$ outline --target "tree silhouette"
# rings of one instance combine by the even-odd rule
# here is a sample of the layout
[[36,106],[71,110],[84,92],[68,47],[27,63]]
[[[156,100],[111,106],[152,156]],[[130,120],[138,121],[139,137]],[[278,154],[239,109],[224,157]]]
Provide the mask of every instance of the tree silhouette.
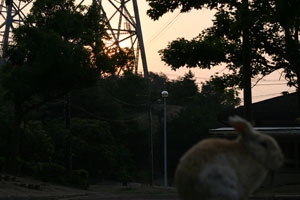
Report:
[[178,0],[174,1],[158,0],[148,0],[150,8],[147,13],[152,19],[156,20],[167,12],[172,12],[179,7],[182,12],[187,12],[192,9],[199,9],[206,8],[216,10],[213,26],[205,30],[197,37],[189,41],[183,38],[173,41],[164,49],[160,51],[163,60],[175,70],[180,67],[192,67],[209,68],[224,63],[231,73],[226,74],[221,77],[215,76],[216,79],[223,80],[223,87],[232,87],[236,85],[244,89],[245,113],[247,118],[251,118],[251,78],[267,75],[276,70],[283,69],[285,76],[289,81],[289,85],[297,86],[300,84],[299,77],[300,73],[299,62],[299,36],[298,32],[299,28],[299,11],[300,2],[296,0],[283,1],[285,0],[254,1],[242,0],[243,1],[229,0],[223,0],[213,1],[209,0],[197,1],[190,1]]
[[[25,23],[14,31],[14,43],[8,49],[6,53],[7,64],[1,68],[1,83],[6,92],[6,99],[11,100],[14,106],[14,119],[13,130],[11,136],[11,143],[10,154],[8,158],[8,170],[14,173],[17,171],[17,158],[19,155],[20,137],[22,133],[22,127],[23,121],[27,114],[33,110],[38,108],[48,102],[63,96],[73,89],[86,87],[95,83],[97,78],[96,69],[92,67],[90,56],[90,52],[85,43],[87,36],[86,26],[85,22],[87,17],[93,10],[88,10],[84,7],[79,7],[75,5],[73,0],[40,0],[35,2]],[[84,14],[83,10],[86,10],[88,14]]]

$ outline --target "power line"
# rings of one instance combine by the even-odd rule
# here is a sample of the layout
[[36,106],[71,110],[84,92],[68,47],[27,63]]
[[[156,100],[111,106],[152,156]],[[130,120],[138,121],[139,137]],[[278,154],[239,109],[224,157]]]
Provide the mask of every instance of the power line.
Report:
[[286,83],[267,83],[265,84],[258,84],[255,86],[268,86],[281,85],[286,85]]
[[[275,96],[273,95],[281,96],[282,95],[281,91],[280,93],[276,92],[278,93],[272,93],[260,95],[257,95],[253,96],[253,98],[262,97]],[[289,92],[291,93],[296,92],[296,90],[292,91]]]
[[[193,78],[200,79],[208,80],[210,78],[204,77],[196,76]],[[183,77],[181,76],[176,74],[164,73],[166,75],[179,77]]]
[[267,82],[281,82],[285,81],[286,83],[286,80],[278,79],[263,79],[260,81]]
[[174,23],[181,13],[180,11],[176,16],[171,19],[162,29],[160,29],[158,33],[157,33],[149,39],[150,40],[146,42],[147,44],[150,43],[148,46],[148,47],[152,45],[153,43],[152,41],[163,35],[163,31],[166,31],[168,27],[169,29],[170,25]]
[[91,112],[86,110],[86,109],[81,107],[77,105],[74,105],[74,103],[70,106],[77,109],[78,109],[91,117],[95,118],[95,119],[108,121],[119,122],[126,122],[135,121],[143,117],[142,115],[138,115],[140,116],[124,119],[110,119],[102,117],[101,117]]
[[276,95],[281,95],[281,93],[277,93],[279,92],[275,93],[272,93],[268,94],[258,95],[252,96],[255,97],[262,97]]
[[144,107],[148,104],[132,104],[124,101],[115,97],[110,94],[111,97],[117,102],[127,106],[136,107]]

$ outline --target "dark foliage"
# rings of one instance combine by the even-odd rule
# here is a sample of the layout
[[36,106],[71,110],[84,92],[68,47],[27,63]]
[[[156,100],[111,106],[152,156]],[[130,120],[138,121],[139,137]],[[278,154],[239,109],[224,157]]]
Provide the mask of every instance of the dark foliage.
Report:
[[[76,7],[73,0],[37,0],[32,9],[25,25],[15,30],[15,42],[7,51],[7,64],[1,68],[0,107],[0,129],[0,170],[12,169],[4,166],[4,162],[14,159],[14,172],[20,175],[33,176],[48,181],[74,185],[87,189],[89,180],[98,181],[107,179],[121,181],[125,183],[129,181],[149,182],[150,176],[149,128],[147,118],[148,104],[149,98],[155,110],[153,129],[155,152],[155,169],[156,179],[160,178],[161,167],[162,131],[162,107],[159,103],[161,90],[169,90],[168,104],[179,109],[168,120],[169,149],[176,149],[169,152],[170,173],[172,173],[181,154],[195,142],[207,136],[207,130],[218,125],[216,116],[220,111],[236,106],[238,102],[235,91],[222,88],[216,89],[217,81],[205,83],[200,92],[195,80],[194,75],[190,72],[176,80],[170,80],[163,74],[150,73],[151,98],[148,97],[147,85],[144,78],[131,72],[132,61],[131,52],[124,50],[107,50],[103,41],[109,39],[104,29],[104,24],[99,23],[101,15],[93,11],[98,9],[92,6],[88,9],[80,6]],[[71,122],[70,129],[66,128],[64,95],[70,93]],[[66,162],[67,142],[71,142],[73,171],[68,173]],[[113,75],[121,68],[125,69],[125,73],[118,77]],[[216,62],[220,62],[217,58],[220,54],[216,54]],[[184,5],[188,8],[193,5]]]

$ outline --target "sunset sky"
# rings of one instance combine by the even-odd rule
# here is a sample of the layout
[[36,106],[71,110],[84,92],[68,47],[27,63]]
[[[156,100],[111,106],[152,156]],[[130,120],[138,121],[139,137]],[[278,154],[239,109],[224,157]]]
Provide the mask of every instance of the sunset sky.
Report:
[[[165,74],[171,79],[175,79],[179,76],[182,76],[189,70],[185,68],[173,71],[161,61],[158,51],[165,48],[169,42],[178,38],[179,37],[183,37],[187,39],[191,39],[195,37],[206,28],[211,26],[214,12],[207,10],[196,10],[186,13],[180,13],[179,10],[175,10],[174,13],[169,13],[160,18],[157,22],[152,20],[146,15],[146,12],[149,8],[146,0],[138,0],[138,4],[140,16],[145,48],[148,66],[148,70],[154,72],[159,73],[161,72]],[[280,72],[275,72],[262,80],[257,86],[253,88],[253,102],[255,102],[281,95],[282,90],[283,91],[295,92],[295,88],[288,88],[284,79],[279,80],[280,76]],[[217,72],[221,74],[226,72],[225,66],[217,66],[210,70],[192,69],[191,71],[195,74],[197,83],[199,84],[209,79],[209,77]],[[127,8],[132,9],[132,0],[127,3]],[[90,4],[93,0],[84,0],[84,4]],[[139,71],[143,71],[141,61],[139,64]],[[102,0],[104,6],[109,1]],[[105,8],[109,16],[110,8]],[[76,0],[77,3],[82,0]],[[257,81],[253,80],[253,84]],[[133,11],[131,9],[132,14],[133,16]],[[242,91],[240,96],[242,97]]]
[[[159,73],[161,72],[167,75],[169,79],[175,79],[185,74],[190,69],[182,68],[176,71],[173,71],[161,61],[158,51],[165,48],[169,42],[178,38],[179,37],[183,37],[187,39],[191,39],[197,36],[206,28],[212,26],[212,21],[214,17],[214,12],[209,10],[196,10],[186,13],[180,13],[179,10],[175,10],[174,13],[168,13],[156,21],[151,20],[146,14],[149,7],[146,0],[138,0],[138,4],[141,22],[143,36],[148,66],[148,70],[154,72]],[[294,92],[296,88],[289,88],[286,86],[286,82],[283,77],[280,80],[280,72],[275,72],[261,81],[253,89],[253,102],[255,102],[281,95],[281,92],[285,91]],[[201,82],[209,80],[210,76],[218,72],[220,74],[227,72],[225,66],[217,66],[209,70],[204,70],[196,68],[190,70],[195,74],[196,80],[201,88]],[[111,16],[115,10],[108,1],[102,0],[102,4],[108,16]],[[134,14],[132,8],[132,1],[128,1],[126,5],[128,10]],[[143,71],[142,63],[140,58],[139,67],[139,72]],[[117,6],[119,1],[112,0]],[[92,1],[90,0],[85,0],[86,4]],[[240,97],[243,98],[242,91],[240,91]],[[255,84],[257,80],[253,80],[252,83]]]
[[[179,10],[177,10],[173,13],[169,13],[165,15],[157,21],[151,20],[146,14],[146,12],[149,7],[145,0],[138,0],[139,8],[142,25],[143,34],[146,52],[149,71],[165,73],[171,80],[183,74],[189,70],[184,68],[176,71],[173,71],[161,61],[158,52],[161,49],[165,48],[169,42],[179,37],[183,37],[187,39],[191,39],[197,36],[204,29],[211,26],[214,12],[207,10],[196,10],[186,13],[179,14]],[[281,95],[282,90],[283,91],[295,92],[295,88],[288,88],[285,83],[283,76],[280,80],[280,72],[275,72],[262,80],[258,85],[253,88],[253,102],[255,102]],[[226,72],[225,66],[217,66],[210,70],[192,69],[192,71],[196,77],[197,83],[203,82],[209,79],[210,76],[217,72],[222,73]],[[253,80],[253,85],[257,80]],[[242,98],[242,90],[240,95]]]

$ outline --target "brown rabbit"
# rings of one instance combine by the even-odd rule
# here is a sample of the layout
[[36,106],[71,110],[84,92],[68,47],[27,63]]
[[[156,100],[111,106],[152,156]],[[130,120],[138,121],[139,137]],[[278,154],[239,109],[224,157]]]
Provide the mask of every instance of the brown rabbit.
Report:
[[179,195],[182,200],[242,200],[247,199],[252,192],[259,187],[269,170],[278,168],[282,165],[284,157],[280,148],[276,141],[270,136],[260,133],[254,130],[250,123],[237,116],[229,118],[229,122],[235,129],[239,133],[239,137],[235,140],[217,139],[207,139],[202,141],[195,145],[183,155],[177,168],[175,176],[175,182]]

